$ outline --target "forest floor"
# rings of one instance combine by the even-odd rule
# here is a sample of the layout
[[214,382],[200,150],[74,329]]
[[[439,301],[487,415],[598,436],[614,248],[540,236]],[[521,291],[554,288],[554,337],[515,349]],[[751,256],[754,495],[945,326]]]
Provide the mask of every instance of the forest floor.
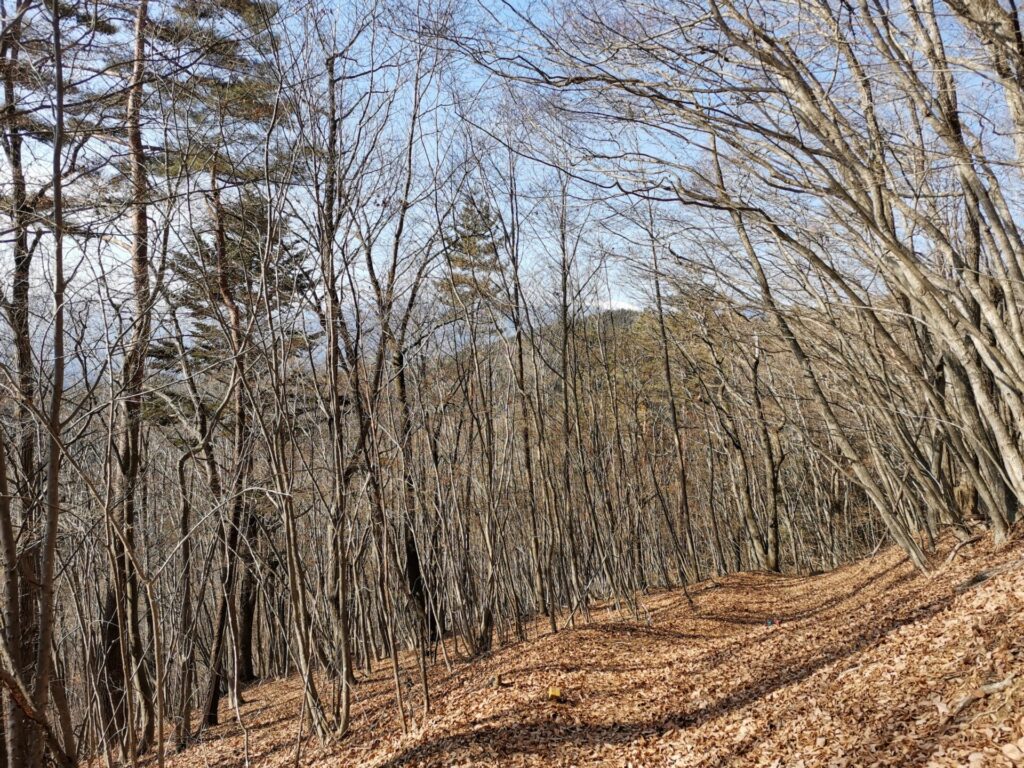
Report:
[[[786,766],[1024,766],[1024,544],[1018,542],[997,552],[985,543],[965,547],[930,577],[920,576],[895,548],[824,575],[803,578],[744,572],[692,587],[693,609],[677,590],[640,596],[640,620],[607,607],[592,611],[591,622],[502,647],[485,658],[432,668],[432,714],[419,721],[420,691],[416,685],[406,691],[417,712],[406,736],[397,721],[391,668],[383,663],[355,688],[351,733],[326,749],[297,733],[303,697],[295,679],[272,681],[247,690],[241,711],[245,733],[230,710],[223,711],[224,724],[205,733],[200,742],[168,760],[168,766],[239,766],[297,766]],[[404,686],[417,679],[410,658]],[[551,700],[552,686],[561,690],[561,700]]]

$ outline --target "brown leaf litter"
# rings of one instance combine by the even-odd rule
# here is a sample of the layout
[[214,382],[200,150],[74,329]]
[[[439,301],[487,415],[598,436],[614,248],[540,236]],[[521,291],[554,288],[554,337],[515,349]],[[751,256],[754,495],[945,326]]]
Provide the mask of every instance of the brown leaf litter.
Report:
[[[168,766],[376,766],[762,766],[768,768],[891,766],[1024,766],[1024,546],[1018,543],[997,551],[985,543],[966,547],[929,577],[919,575],[895,548],[823,576],[802,577],[744,573],[706,582],[693,589],[695,609],[676,591],[640,596],[642,621],[607,607],[593,610],[592,622],[505,646],[484,659],[460,662],[449,672],[440,661],[431,670],[433,712],[421,719],[419,688],[408,688],[407,697],[415,707],[410,734],[403,736],[396,715],[391,668],[383,663],[355,686],[352,729],[345,739],[323,746],[296,731],[303,700],[296,679],[272,681],[246,690],[241,726],[229,708],[222,713],[223,722],[182,754],[168,757]],[[403,675],[415,682],[414,659],[407,657]]]

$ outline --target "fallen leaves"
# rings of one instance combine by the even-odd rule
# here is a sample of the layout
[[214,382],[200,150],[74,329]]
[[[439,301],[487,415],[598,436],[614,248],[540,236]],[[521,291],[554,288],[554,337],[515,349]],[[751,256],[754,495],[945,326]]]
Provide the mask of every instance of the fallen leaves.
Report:
[[1016,743],[1005,744],[1001,748],[1003,755],[1013,762],[1015,765],[1024,763],[1024,737]]
[[[978,545],[962,548],[931,578],[920,577],[896,550],[818,577],[737,574],[694,588],[695,610],[676,591],[642,596],[645,624],[607,608],[592,608],[593,623],[546,635],[539,621],[533,639],[499,649],[486,659],[455,663],[450,673],[439,663],[431,670],[433,712],[413,711],[418,728],[403,736],[396,721],[390,669],[382,666],[356,686],[351,734],[322,748],[312,740],[296,741],[296,718],[301,708],[301,692],[295,680],[274,681],[247,691],[243,713],[249,742],[226,709],[223,724],[189,750],[168,760],[169,768],[241,766],[247,743],[253,766],[554,766],[774,766],[778,768],[846,768],[880,766],[1024,766],[1024,572],[1019,545],[1000,552]],[[987,577],[958,592],[956,588],[980,572]],[[416,661],[409,655],[402,662],[411,670]]]

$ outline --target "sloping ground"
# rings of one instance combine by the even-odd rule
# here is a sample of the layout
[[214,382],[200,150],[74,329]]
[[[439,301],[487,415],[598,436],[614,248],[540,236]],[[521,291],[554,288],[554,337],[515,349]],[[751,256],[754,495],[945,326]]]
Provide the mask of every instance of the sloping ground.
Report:
[[[236,766],[248,760],[255,766],[433,766],[437,765],[540,766],[1009,766],[1024,763],[1024,550],[1020,543],[996,553],[985,545],[970,546],[930,578],[919,576],[895,549],[823,576],[800,578],[740,573],[694,589],[695,610],[676,591],[642,597],[650,622],[595,611],[593,623],[502,648],[486,659],[459,665],[449,675],[439,663],[433,682],[433,714],[403,737],[396,722],[391,670],[383,668],[357,686],[352,733],[327,750],[297,736],[301,696],[294,681],[277,681],[249,690],[242,712],[246,735],[232,717],[185,753],[168,760],[171,766]],[[994,569],[992,577],[968,587],[969,578]],[[559,686],[564,701],[548,700],[549,686]],[[418,688],[408,693],[419,709]]]

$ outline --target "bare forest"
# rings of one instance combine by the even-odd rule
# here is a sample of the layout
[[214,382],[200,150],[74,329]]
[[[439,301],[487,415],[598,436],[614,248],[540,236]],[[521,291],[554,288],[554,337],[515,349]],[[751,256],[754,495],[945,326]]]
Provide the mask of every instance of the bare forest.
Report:
[[436,671],[544,633],[557,637],[607,609],[643,621],[646,595],[671,590],[691,612],[701,584],[751,570],[807,578],[890,548],[933,580],[959,551],[1013,549],[1024,491],[1024,37],[1015,0],[0,0],[0,693],[0,768],[162,765],[227,721],[247,726],[242,708],[256,682],[296,680],[298,739],[322,747],[358,737],[361,684],[382,670],[381,701],[398,734],[421,728],[434,703]]

